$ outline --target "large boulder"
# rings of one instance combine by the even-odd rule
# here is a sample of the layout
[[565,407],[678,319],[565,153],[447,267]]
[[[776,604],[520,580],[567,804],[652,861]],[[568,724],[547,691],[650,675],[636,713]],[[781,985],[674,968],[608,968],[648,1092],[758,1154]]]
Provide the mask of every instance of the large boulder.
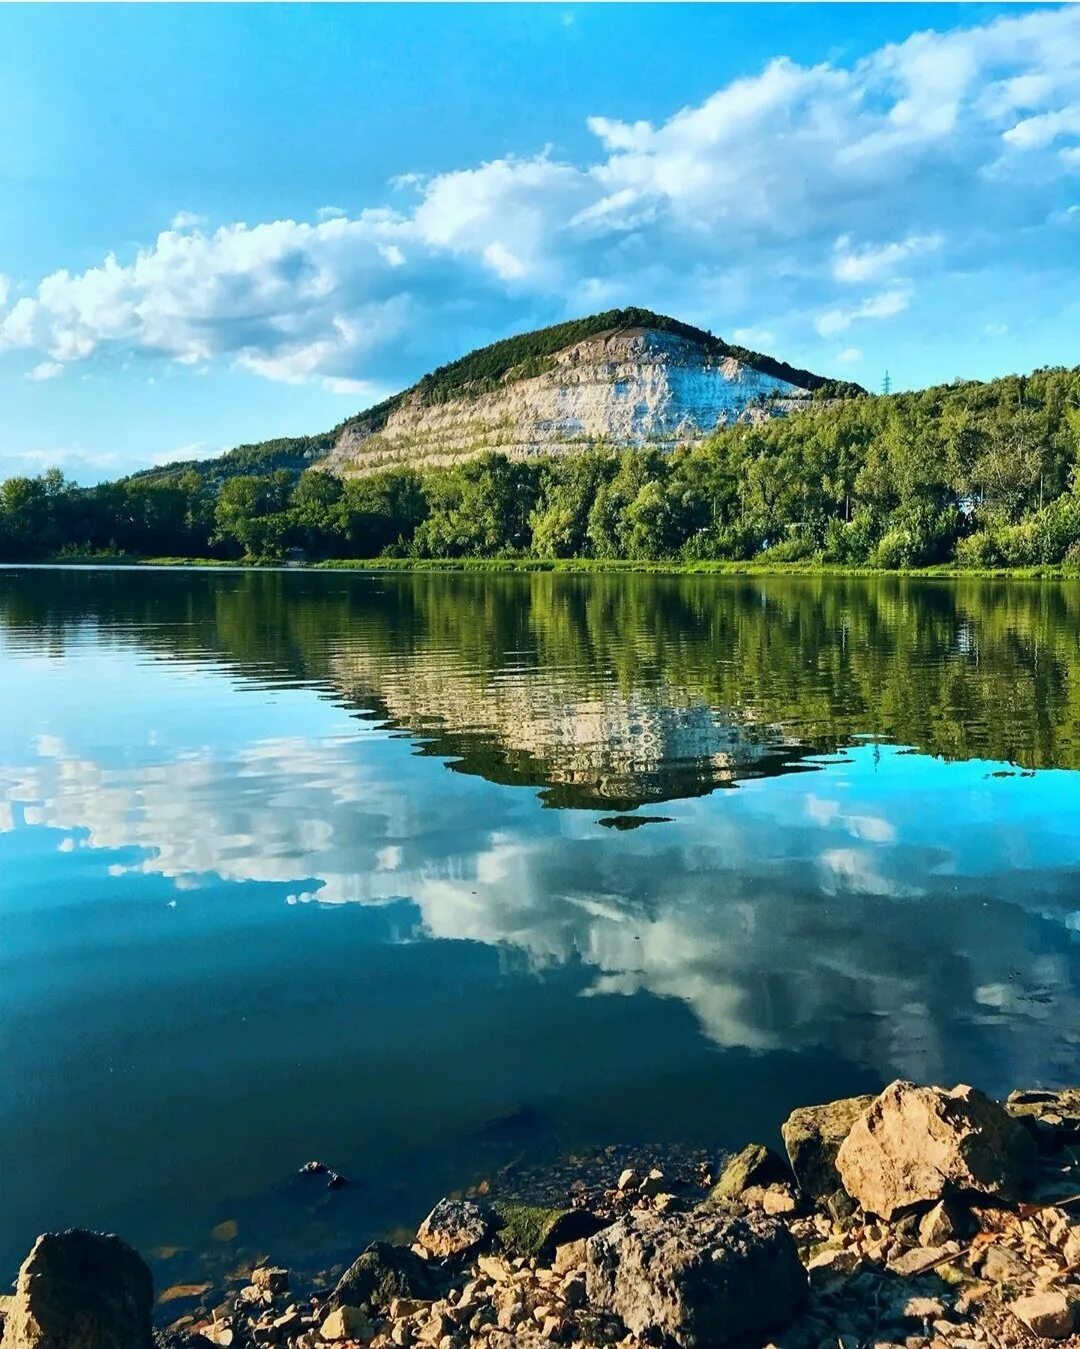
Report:
[[790,1233],[781,1224],[758,1215],[742,1216],[700,1210],[668,1217],[647,1212],[633,1212],[586,1242],[587,1298],[592,1308],[617,1315],[634,1335],[688,1349],[729,1343],[786,1326],[806,1298],[807,1280]]
[[868,1212],[887,1219],[906,1209],[933,1203],[952,1192],[973,1192],[1008,1199],[1017,1198],[1033,1167],[1035,1149],[1030,1134],[1000,1106],[970,1086],[960,1085],[949,1091],[939,1087],[920,1087],[908,1081],[896,1081],[887,1088],[855,1123],[837,1153],[837,1168],[846,1191]]
[[427,1300],[433,1296],[431,1272],[426,1262],[409,1248],[378,1240],[369,1246],[343,1274],[329,1300],[333,1308],[344,1306],[384,1309],[396,1298]]
[[837,1151],[856,1121],[876,1099],[871,1095],[864,1095],[815,1106],[801,1107],[793,1111],[783,1125],[781,1131],[793,1173],[803,1196],[812,1202],[821,1202],[842,1188],[836,1165]]
[[416,1242],[433,1257],[440,1258],[456,1256],[474,1249],[487,1239],[494,1230],[495,1222],[490,1209],[468,1200],[441,1199],[422,1222],[417,1232]]
[[153,1349],[152,1313],[153,1283],[149,1269],[136,1252],[117,1237],[77,1229],[39,1236],[18,1274],[14,1299],[3,1324],[2,1349]]

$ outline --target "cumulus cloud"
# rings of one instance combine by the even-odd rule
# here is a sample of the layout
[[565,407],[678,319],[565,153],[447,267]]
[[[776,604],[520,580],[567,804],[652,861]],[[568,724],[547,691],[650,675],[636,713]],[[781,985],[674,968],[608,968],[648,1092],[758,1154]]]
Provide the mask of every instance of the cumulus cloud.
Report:
[[62,269],[0,297],[0,348],[36,351],[47,365],[134,355],[198,366],[223,360],[272,380],[313,383],[358,398],[373,397],[473,341],[604,305],[634,302],[670,311],[726,334],[762,328],[787,347],[828,360],[819,343],[867,320],[889,321],[946,286],[1001,263],[1076,278],[1066,235],[1053,225],[1066,205],[1061,172],[1080,164],[1080,8],[1029,10],[953,31],[918,33],[853,62],[806,65],[784,56],[657,123],[591,116],[595,152],[570,162],[545,149],[424,177],[404,171],[391,184],[396,204],[349,213],[333,205],[312,210],[314,219],[207,226],[189,211],[132,256],[111,255],[80,274]]

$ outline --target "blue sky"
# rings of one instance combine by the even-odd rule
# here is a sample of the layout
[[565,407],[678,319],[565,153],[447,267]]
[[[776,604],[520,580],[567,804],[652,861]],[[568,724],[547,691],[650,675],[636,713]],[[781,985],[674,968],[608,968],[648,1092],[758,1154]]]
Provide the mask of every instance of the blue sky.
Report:
[[206,454],[247,439],[322,430],[468,348],[514,331],[620,304],[645,304],[813,369],[878,386],[886,366],[900,387],[1080,360],[1080,8],[928,5],[2,6],[0,19],[0,474],[57,465],[86,482],[187,453]]

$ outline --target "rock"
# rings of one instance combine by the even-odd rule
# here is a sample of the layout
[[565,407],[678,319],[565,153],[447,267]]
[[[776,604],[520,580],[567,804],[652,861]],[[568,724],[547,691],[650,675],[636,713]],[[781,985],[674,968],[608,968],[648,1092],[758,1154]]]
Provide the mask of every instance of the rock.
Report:
[[956,1225],[947,1205],[943,1201],[939,1201],[919,1220],[918,1233],[919,1244],[925,1247],[939,1246],[957,1235]]
[[671,1342],[686,1349],[732,1341],[787,1324],[801,1306],[807,1294],[807,1280],[789,1232],[781,1224],[759,1216],[739,1216],[702,1210],[670,1217],[635,1211],[587,1242],[587,1290],[590,1307],[617,1315],[634,1335]]
[[459,1255],[471,1250],[487,1240],[494,1230],[495,1224],[491,1210],[468,1200],[441,1199],[421,1224],[416,1235],[416,1242],[434,1257],[443,1258]]
[[1005,1110],[1030,1130],[1041,1152],[1057,1152],[1065,1144],[1080,1141],[1080,1088],[1072,1087],[1055,1090],[1020,1090],[1012,1092],[1005,1103]]
[[514,1255],[549,1259],[557,1247],[572,1241],[592,1236],[604,1226],[603,1221],[584,1209],[552,1208],[523,1204],[496,1203],[493,1208],[499,1241],[504,1250]]
[[152,1349],[153,1286],[151,1273],[137,1253],[118,1237],[76,1229],[39,1236],[18,1274],[14,1299],[4,1322],[2,1349]]
[[378,1241],[369,1246],[342,1276],[329,1301],[332,1307],[349,1306],[386,1308],[394,1298],[428,1300],[431,1296],[431,1273],[425,1261],[408,1248]]
[[329,1313],[320,1326],[320,1334],[324,1340],[369,1339],[374,1335],[374,1328],[366,1309],[345,1304],[338,1307]]
[[1034,1164],[1034,1148],[1029,1134],[997,1104],[970,1086],[959,1086],[950,1091],[937,1087],[920,1087],[904,1080],[892,1083],[855,1122],[835,1157],[843,1187],[865,1211],[887,1219],[918,1204],[935,1202],[951,1191],[974,1192],[1010,1199],[1018,1195]]
[[849,1098],[822,1105],[797,1108],[786,1120],[781,1131],[786,1150],[801,1193],[810,1201],[824,1201],[835,1191],[842,1188],[836,1165],[837,1151],[855,1123],[876,1098],[868,1095]]
[[785,1185],[773,1185],[763,1191],[762,1200],[762,1207],[765,1213],[772,1216],[786,1215],[794,1213],[797,1207],[796,1199],[789,1186]]
[[639,1190],[643,1196],[652,1198],[660,1194],[664,1188],[664,1173],[660,1170],[653,1167],[641,1183]]
[[1011,1304],[1010,1309],[1013,1315],[1035,1335],[1048,1339],[1066,1339],[1072,1332],[1075,1321],[1075,1306],[1062,1292],[1046,1291],[1021,1298]]
[[981,1277],[993,1283],[1010,1285],[1016,1287],[1029,1283],[1033,1275],[1030,1266],[1019,1256],[1009,1248],[998,1244],[994,1244],[987,1247],[980,1266]]
[[887,1264],[888,1271],[903,1277],[918,1275],[929,1269],[939,1261],[954,1253],[950,1247],[915,1248],[905,1251],[889,1260]]
[[807,1265],[808,1272],[815,1273],[823,1271],[833,1274],[849,1274],[854,1272],[862,1262],[858,1252],[850,1248],[832,1247],[821,1250],[811,1258]]
[[620,1175],[617,1184],[617,1189],[624,1192],[639,1189],[641,1182],[641,1178],[639,1173],[633,1168],[627,1168]]
[[721,1204],[738,1199],[748,1187],[767,1187],[775,1182],[790,1181],[791,1171],[785,1162],[764,1144],[752,1143],[729,1159],[706,1201],[707,1204]]
[[260,1266],[253,1269],[251,1276],[251,1285],[258,1289],[267,1291],[273,1295],[279,1295],[288,1291],[289,1281],[289,1275],[288,1270],[280,1267]]
[[553,1261],[553,1268],[558,1273],[564,1273],[584,1268],[586,1263],[586,1239],[579,1239],[561,1244],[556,1248]]

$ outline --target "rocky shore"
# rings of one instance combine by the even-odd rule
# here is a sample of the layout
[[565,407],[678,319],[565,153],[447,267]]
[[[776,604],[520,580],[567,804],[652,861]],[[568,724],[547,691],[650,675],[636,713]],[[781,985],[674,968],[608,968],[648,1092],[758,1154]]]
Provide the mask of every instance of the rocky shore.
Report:
[[141,1258],[119,1238],[80,1231],[41,1235],[20,1270],[14,1296],[3,1299],[3,1349],[324,1349],[443,1349],[621,1345],[628,1349],[704,1349],[713,1345],[787,1349],[1002,1349],[1051,1343],[1080,1345],[1080,1089],[1017,1092],[997,1103],[970,1087],[923,1087],[900,1080],[879,1094],[795,1110],[781,1128],[787,1157],[752,1143],[698,1185],[628,1168],[598,1191],[571,1186],[564,1206],[548,1208],[476,1197],[439,1200],[408,1245],[373,1242],[331,1287],[303,1287],[287,1269],[266,1263],[235,1273],[229,1287],[188,1289],[192,1309],[155,1332],[153,1280]]

